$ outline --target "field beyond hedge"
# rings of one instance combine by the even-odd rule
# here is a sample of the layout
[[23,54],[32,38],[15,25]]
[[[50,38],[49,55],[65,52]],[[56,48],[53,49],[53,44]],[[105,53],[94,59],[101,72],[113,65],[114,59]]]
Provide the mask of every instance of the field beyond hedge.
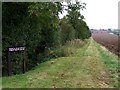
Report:
[[75,53],[75,54],[69,56],[56,58],[57,59],[52,59],[48,61],[42,63],[36,67],[35,68],[34,70],[29,71],[24,74],[20,75],[16,75],[8,77],[3,77],[2,80],[2,87],[5,88],[69,88],[109,88],[118,87],[118,80],[117,82],[118,76],[117,70],[118,66],[118,60],[117,56],[111,53],[105,48],[101,46],[101,45],[97,43],[91,38],[87,44],[86,44],[82,47],[77,49]]

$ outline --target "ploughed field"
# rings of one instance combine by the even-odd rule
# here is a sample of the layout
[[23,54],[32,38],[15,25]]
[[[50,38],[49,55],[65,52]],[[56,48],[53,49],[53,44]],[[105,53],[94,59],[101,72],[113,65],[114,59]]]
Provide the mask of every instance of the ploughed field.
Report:
[[119,36],[112,34],[111,34],[106,31],[94,31],[93,33],[92,31],[92,36],[95,41],[103,45],[104,46],[110,51],[114,53],[120,57],[120,36]]

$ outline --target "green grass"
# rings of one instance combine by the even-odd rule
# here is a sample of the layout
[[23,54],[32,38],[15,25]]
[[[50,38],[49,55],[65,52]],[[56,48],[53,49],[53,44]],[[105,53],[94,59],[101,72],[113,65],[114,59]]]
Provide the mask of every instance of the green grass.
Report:
[[[81,58],[84,53],[83,53],[86,48],[88,47],[89,43],[87,44],[81,48],[80,48],[76,51],[74,52],[73,50],[72,52],[76,53],[76,56],[75,57],[71,57],[74,55],[70,56],[72,55],[70,53],[69,57],[62,57],[54,59],[52,59],[48,61],[41,63],[39,66],[35,67],[35,70],[32,70],[22,75],[16,75],[8,77],[3,77],[3,83],[2,81],[3,87],[14,87],[12,88],[17,87],[17,88],[22,87],[33,87],[31,88],[36,87],[55,87],[53,86],[60,87],[74,87],[73,83],[72,83],[71,79],[73,79],[73,78],[75,74],[74,75],[75,70],[77,70],[77,68],[74,68],[73,70],[73,63],[76,64],[80,58]],[[71,50],[75,49],[76,48],[69,45],[68,46],[70,47],[68,47],[65,45],[64,47],[66,51],[63,52],[69,52],[67,51],[71,46]],[[66,84],[62,82],[66,82],[68,84],[64,85]],[[77,55],[80,57],[76,57]],[[73,72],[73,76],[72,73],[72,71]],[[65,79],[64,81],[62,80]],[[67,54],[68,56],[68,53]],[[73,71],[74,70],[74,72]]]
[[101,49],[101,45],[96,43],[95,43],[98,50],[99,50],[101,58],[100,56],[100,58],[105,64],[107,68],[110,72],[110,80],[113,86],[117,87],[120,85],[120,81],[118,84],[118,67],[119,69],[118,65],[119,67],[118,62],[118,57],[114,54],[108,51],[103,51],[105,50]]
[[[76,47],[78,48],[72,47],[69,45],[64,47],[71,49],[75,48],[75,50],[73,50],[74,54],[67,54],[67,56],[55,58],[56,59],[51,59],[48,61],[44,62],[37,66],[36,66],[34,70],[29,71],[24,74],[11,76],[9,77],[3,77],[2,80],[3,80],[2,82],[3,88],[92,88],[99,88],[103,87],[104,88],[113,87],[114,85],[106,83],[106,82],[110,82],[108,78],[107,80],[105,79],[109,77],[108,76],[106,72],[106,70],[110,70],[106,68],[106,65],[103,60],[106,58],[100,53],[104,53],[103,52],[98,50],[98,44],[93,41],[93,39],[89,39],[88,41],[89,42],[83,45],[85,46],[81,47]],[[115,61],[114,60],[116,61],[116,59],[112,60]],[[101,74],[105,73],[104,74],[104,75]],[[68,50],[67,48],[66,50]],[[109,59],[111,60],[113,59]],[[106,53],[107,55],[107,52]],[[103,59],[102,58],[103,56]]]

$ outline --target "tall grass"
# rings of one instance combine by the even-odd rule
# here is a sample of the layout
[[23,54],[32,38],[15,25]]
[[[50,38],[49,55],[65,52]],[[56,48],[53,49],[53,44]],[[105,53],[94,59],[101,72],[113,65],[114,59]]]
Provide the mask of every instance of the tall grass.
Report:
[[73,39],[75,40],[67,41],[65,45],[61,46],[60,47],[53,50],[49,50],[47,51],[47,55],[50,57],[67,57],[75,54],[78,48],[82,47],[86,42],[87,44],[87,41],[85,40],[83,41],[79,39]]

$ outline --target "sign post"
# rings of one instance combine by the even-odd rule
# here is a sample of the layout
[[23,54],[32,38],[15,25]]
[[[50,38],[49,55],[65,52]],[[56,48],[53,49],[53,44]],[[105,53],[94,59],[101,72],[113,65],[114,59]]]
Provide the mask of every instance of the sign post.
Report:
[[17,47],[15,48],[8,48],[8,59],[7,63],[8,65],[8,75],[9,77],[12,73],[12,69],[11,56],[10,58],[11,54],[10,56],[11,52],[22,52],[23,50],[23,55],[22,68],[22,72],[25,73],[26,69],[26,54],[25,50],[26,52],[25,47]]

